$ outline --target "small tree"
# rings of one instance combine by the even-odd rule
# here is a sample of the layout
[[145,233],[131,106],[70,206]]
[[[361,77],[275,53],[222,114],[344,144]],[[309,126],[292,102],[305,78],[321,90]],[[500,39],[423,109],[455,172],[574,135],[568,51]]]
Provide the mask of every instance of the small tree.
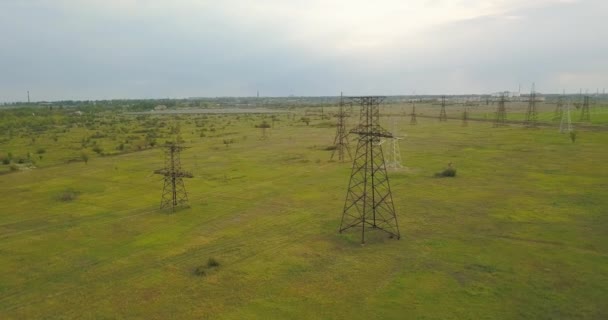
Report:
[[306,123],[307,127],[308,126],[310,122],[310,118],[306,117],[302,117],[301,120],[302,122]]
[[261,124],[254,126],[257,128],[270,128],[271,126],[265,121],[264,120]]
[[84,164],[88,164],[89,157],[87,153],[83,152],[82,151],[80,158],[81,156],[81,159],[86,163]]
[[570,131],[569,134],[570,138],[573,144],[575,142],[577,133],[575,132],[577,131]]

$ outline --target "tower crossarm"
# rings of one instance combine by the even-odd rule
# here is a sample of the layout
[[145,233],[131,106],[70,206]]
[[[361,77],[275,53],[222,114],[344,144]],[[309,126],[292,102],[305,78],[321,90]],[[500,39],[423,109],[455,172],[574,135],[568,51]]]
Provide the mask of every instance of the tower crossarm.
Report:
[[364,136],[382,137],[387,138],[393,138],[394,136],[392,133],[378,126],[372,126],[360,125],[350,130],[350,133],[359,134],[357,135]]

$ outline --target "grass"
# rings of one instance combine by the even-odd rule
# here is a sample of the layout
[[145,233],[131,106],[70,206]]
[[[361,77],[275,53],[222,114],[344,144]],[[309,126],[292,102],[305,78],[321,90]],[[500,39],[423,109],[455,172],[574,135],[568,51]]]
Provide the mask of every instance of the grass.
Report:
[[[383,233],[369,232],[365,247],[360,245],[357,231],[337,234],[351,164],[329,161],[331,152],[323,149],[332,143],[335,129],[317,125],[328,120],[312,117],[308,126],[298,117],[280,116],[267,140],[259,140],[262,117],[215,116],[207,120],[218,128],[228,121],[232,124],[202,138],[195,120],[184,116],[180,120],[158,117],[162,121],[179,121],[185,143],[192,147],[182,153],[182,166],[195,176],[185,181],[192,207],[169,214],[158,210],[162,181],[152,171],[163,166],[162,151],[154,148],[102,157],[92,152],[89,163],[61,160],[81,153],[80,147],[67,150],[61,141],[79,141],[92,133],[81,128],[64,134],[55,148],[52,138],[41,135],[29,149],[45,148],[44,162],[38,168],[0,175],[0,253],[0,319],[68,318],[291,319],[497,319],[600,319],[608,317],[608,244],[607,189],[608,132],[579,129],[575,144],[555,128],[524,129],[520,126],[493,128],[490,122],[470,121],[466,128],[453,118],[446,122],[420,117],[416,126],[409,126],[409,117],[400,118],[398,128],[408,136],[400,143],[405,169],[389,173],[402,236],[401,240],[390,239]],[[459,175],[450,179],[435,179],[434,172],[452,162]],[[122,139],[122,133],[98,140],[104,151]],[[71,201],[57,201],[57,195],[67,190],[78,190],[78,196]],[[6,141],[0,152],[22,153],[16,141]],[[137,130],[145,120],[129,120],[128,130]],[[211,267],[210,256],[222,266]],[[224,145],[224,139],[234,139],[229,148]],[[200,266],[205,276],[193,275]]]

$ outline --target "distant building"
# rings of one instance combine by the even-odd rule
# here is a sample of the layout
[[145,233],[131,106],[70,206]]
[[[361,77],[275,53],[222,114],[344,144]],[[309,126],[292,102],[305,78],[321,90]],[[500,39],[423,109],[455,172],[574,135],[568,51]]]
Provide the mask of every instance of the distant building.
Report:
[[168,108],[164,105],[157,105],[154,109],[154,111],[160,111],[165,110]]

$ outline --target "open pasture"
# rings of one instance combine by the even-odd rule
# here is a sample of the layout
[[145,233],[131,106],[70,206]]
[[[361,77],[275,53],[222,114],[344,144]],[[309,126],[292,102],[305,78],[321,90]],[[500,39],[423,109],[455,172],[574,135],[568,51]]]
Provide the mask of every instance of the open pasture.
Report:
[[[360,246],[358,231],[338,232],[351,163],[329,161],[334,133],[333,107],[297,109],[288,114],[277,114],[265,140],[256,124],[273,122],[272,115],[128,115],[111,112],[75,114],[42,112],[34,116],[4,114],[0,157],[12,155],[0,178],[0,319],[106,319],[135,318],[160,319],[528,319],[608,319],[608,171],[605,164],[608,159],[608,114],[599,106],[591,112],[595,130],[580,129],[575,143],[557,130],[552,104],[540,108],[539,120],[553,125],[530,129],[517,125],[492,128],[494,106],[471,108],[471,120],[465,128],[460,124],[461,107],[448,107],[448,122],[438,122],[438,105],[420,105],[418,125],[409,125],[411,104],[383,106],[382,113],[395,115],[397,132],[406,136],[400,143],[404,169],[389,173],[402,239],[388,239],[384,233],[369,232],[367,244]],[[152,171],[163,167],[163,155],[159,145],[177,138],[190,148],[182,153],[182,166],[195,176],[185,181],[191,206],[173,213],[158,209],[163,181]],[[434,178],[451,161],[458,171],[455,178]],[[507,118],[522,119],[525,109],[514,109]],[[208,266],[209,259],[217,260],[219,266]],[[354,115],[348,119],[350,127],[356,122]],[[390,129],[386,116],[381,121]]]

